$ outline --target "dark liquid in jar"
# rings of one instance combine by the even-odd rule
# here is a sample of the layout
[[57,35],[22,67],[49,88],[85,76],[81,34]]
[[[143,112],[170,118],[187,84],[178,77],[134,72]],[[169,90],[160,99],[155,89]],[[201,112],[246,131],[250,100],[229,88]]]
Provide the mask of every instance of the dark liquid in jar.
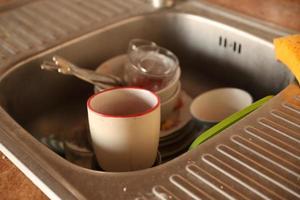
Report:
[[138,69],[130,71],[128,75],[129,77],[129,84],[135,86],[147,89],[155,92],[165,87],[169,82],[172,78],[175,72],[176,67],[176,63],[170,58],[164,55],[153,52],[148,53],[144,53],[140,55],[136,64]]

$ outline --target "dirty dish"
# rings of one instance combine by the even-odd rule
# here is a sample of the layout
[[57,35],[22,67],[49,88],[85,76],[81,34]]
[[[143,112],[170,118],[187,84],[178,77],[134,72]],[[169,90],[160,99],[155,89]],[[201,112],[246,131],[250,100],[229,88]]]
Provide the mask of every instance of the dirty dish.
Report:
[[180,67],[178,67],[173,78],[172,79],[169,83],[168,85],[167,85],[163,88],[157,91],[156,90],[156,94],[160,97],[161,102],[164,102],[168,100],[175,92],[177,87],[180,82],[181,71]]
[[[177,68],[176,72],[173,78],[169,84],[164,88],[156,92],[155,92],[160,98],[160,99],[162,106],[162,110],[166,110],[166,113],[171,113],[170,108],[171,106],[172,108],[172,104],[176,103],[175,101],[180,91],[178,89],[180,86],[180,82],[179,78],[181,73],[180,68]],[[111,74],[115,76],[122,77],[124,76],[125,70],[125,65],[128,60],[127,55],[123,54],[114,57],[101,64],[96,70],[96,72],[99,72],[105,74]],[[162,120],[166,119],[166,118],[168,114],[167,114],[161,118]],[[94,88],[95,92],[97,92],[100,90],[96,87]]]
[[179,103],[181,91],[181,84],[179,83],[178,82],[176,90],[172,96],[167,100],[163,102],[161,102],[161,121],[164,122],[171,114],[176,108],[176,107],[180,102]]
[[160,128],[160,102],[158,97],[153,93],[144,89],[127,87],[116,88],[105,90],[90,97],[87,103],[89,126],[91,134],[91,138],[95,153],[100,166],[107,171],[130,171],[148,168],[154,164],[156,158],[159,140]]
[[137,38],[130,40],[128,47],[127,53],[129,53],[129,54],[133,51],[135,51],[139,49],[141,47],[146,46],[150,46],[157,47],[158,45],[154,42],[149,40]]
[[217,88],[219,89],[214,89],[201,94],[193,100],[192,105],[191,103],[190,111],[193,117],[197,123],[202,126],[204,125],[210,127],[216,124],[232,114],[237,112],[251,104],[253,100],[250,94],[244,90],[236,88]]
[[[125,65],[128,61],[128,58],[126,54],[122,54],[113,57],[100,64],[96,69],[96,73],[111,74],[118,77],[124,77],[125,71]],[[102,89],[95,86],[95,93],[100,91]]]
[[[111,74],[120,77],[124,77],[125,71],[125,65],[128,61],[128,58],[126,54],[122,54],[117,56],[116,56],[109,59],[100,65],[96,70],[96,72],[107,74]],[[167,86],[166,86],[158,91],[154,92],[160,97],[161,102],[163,102],[170,98],[175,91],[176,91],[177,85],[180,80],[181,72],[180,67],[178,67],[176,71],[174,76]],[[101,89],[96,86],[95,88],[95,92],[100,91],[100,90]]]
[[[133,45],[134,48],[129,48],[129,51],[127,53],[128,57],[128,61],[126,64],[124,78],[127,84],[131,86],[135,86],[147,89],[155,92],[167,86],[172,79],[179,65],[179,61],[175,54],[170,51],[169,50],[159,46],[150,44],[151,45]],[[132,41],[131,41],[129,46],[131,45]]]
[[193,149],[210,138],[217,134],[223,130],[241,119],[264,104],[272,98],[274,96],[268,96],[264,98],[259,100],[247,107],[238,112],[235,113],[231,115],[216,125],[211,128],[207,130],[203,133],[194,141],[190,147],[190,149]]
[[165,140],[170,136],[181,129],[192,119],[192,115],[190,114],[189,109],[192,99],[185,91],[182,91],[180,97],[181,102],[178,102],[182,104],[177,106],[179,107],[173,111],[170,115],[162,124],[160,134],[160,141]]

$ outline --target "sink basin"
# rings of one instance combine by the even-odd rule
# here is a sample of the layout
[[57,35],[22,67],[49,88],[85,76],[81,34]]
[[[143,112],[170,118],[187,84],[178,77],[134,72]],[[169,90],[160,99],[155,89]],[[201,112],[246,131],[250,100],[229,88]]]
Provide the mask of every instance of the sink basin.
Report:
[[158,198],[156,190],[162,190],[167,193],[164,187],[156,187],[160,180],[181,169],[176,163],[188,160],[191,152],[187,152],[168,162],[150,169],[126,173],[116,173],[104,172],[86,169],[71,163],[55,153],[39,142],[44,137],[55,136],[57,140],[62,140],[81,123],[87,120],[86,100],[94,92],[91,85],[74,78],[40,70],[40,64],[45,60],[49,60],[54,55],[60,55],[74,62],[78,65],[91,69],[96,69],[101,63],[114,56],[121,54],[126,51],[129,40],[133,38],[142,38],[154,41],[158,44],[172,50],[179,58],[182,71],[182,86],[188,95],[193,97],[207,90],[219,87],[237,87],[248,91],[256,100],[268,95],[276,95],[290,84],[294,78],[288,70],[274,59],[273,47],[271,39],[281,34],[271,29],[266,30],[247,23],[234,21],[235,19],[213,14],[209,9],[202,13],[203,7],[198,8],[196,3],[190,5],[128,18],[113,24],[100,28],[28,58],[10,68],[0,79],[0,104],[2,108],[0,118],[3,141],[2,147],[13,154],[20,167],[32,175],[39,186],[50,198],[75,199],[119,199]]
[[[74,78],[40,70],[40,65],[43,60],[49,60],[55,53],[75,62],[79,66],[95,69],[101,63],[114,56],[125,53],[129,40],[133,38],[143,38],[151,40],[173,51],[179,58],[182,71],[182,84],[185,91],[193,97],[207,90],[219,87],[237,87],[247,90],[256,99],[276,94],[287,86],[292,79],[291,74],[282,65],[275,61],[272,46],[270,42],[230,27],[225,27],[203,18],[194,15],[168,12],[137,17],[125,20],[106,28],[94,32],[36,56],[30,59],[20,66],[15,67],[2,77],[0,85],[1,105],[18,123],[34,136],[38,137],[44,134],[55,134],[68,131],[79,121],[86,117],[86,99],[93,93],[92,86]],[[151,27],[148,31],[144,31],[146,27]]]

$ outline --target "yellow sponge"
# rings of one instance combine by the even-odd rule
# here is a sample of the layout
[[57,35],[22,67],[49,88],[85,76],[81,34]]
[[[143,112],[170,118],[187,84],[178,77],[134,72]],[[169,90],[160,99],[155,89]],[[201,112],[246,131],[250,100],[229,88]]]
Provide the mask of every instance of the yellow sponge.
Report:
[[292,35],[284,37],[274,39],[275,50],[276,58],[286,65],[293,73],[296,77],[299,83],[300,83],[300,34],[296,34],[298,35]]

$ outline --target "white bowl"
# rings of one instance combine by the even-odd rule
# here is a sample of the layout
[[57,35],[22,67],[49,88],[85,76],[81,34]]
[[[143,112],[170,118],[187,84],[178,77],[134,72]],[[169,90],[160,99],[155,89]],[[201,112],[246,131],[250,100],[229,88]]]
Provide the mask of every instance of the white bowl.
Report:
[[173,78],[167,86],[156,92],[156,93],[160,98],[161,102],[165,102],[167,100],[175,93],[177,88],[180,81],[179,81],[181,74],[181,72],[180,67],[178,67]]
[[217,89],[211,90],[199,95],[199,96],[194,99],[190,107],[190,111],[192,115],[198,122],[203,123],[213,123],[211,124],[217,123],[221,121],[232,114],[239,111],[244,108],[250,105],[253,101],[251,95],[247,92],[241,89],[235,88],[221,88]]
[[179,100],[181,92],[181,86],[180,81],[177,85],[177,87],[175,93],[166,101],[165,102],[161,102],[161,121],[163,122],[171,115],[175,108]]
[[[180,93],[179,100],[178,100],[180,104],[180,100],[182,105],[178,104],[179,106],[175,108],[175,109],[162,124],[160,134],[160,142],[164,141],[168,141],[170,138],[164,136],[168,136],[171,135],[181,129],[192,119],[192,115],[189,111],[190,105],[192,102],[192,97],[191,97],[182,89]],[[168,119],[170,124],[166,127],[164,123],[168,123]],[[172,137],[174,140],[173,136]]]

